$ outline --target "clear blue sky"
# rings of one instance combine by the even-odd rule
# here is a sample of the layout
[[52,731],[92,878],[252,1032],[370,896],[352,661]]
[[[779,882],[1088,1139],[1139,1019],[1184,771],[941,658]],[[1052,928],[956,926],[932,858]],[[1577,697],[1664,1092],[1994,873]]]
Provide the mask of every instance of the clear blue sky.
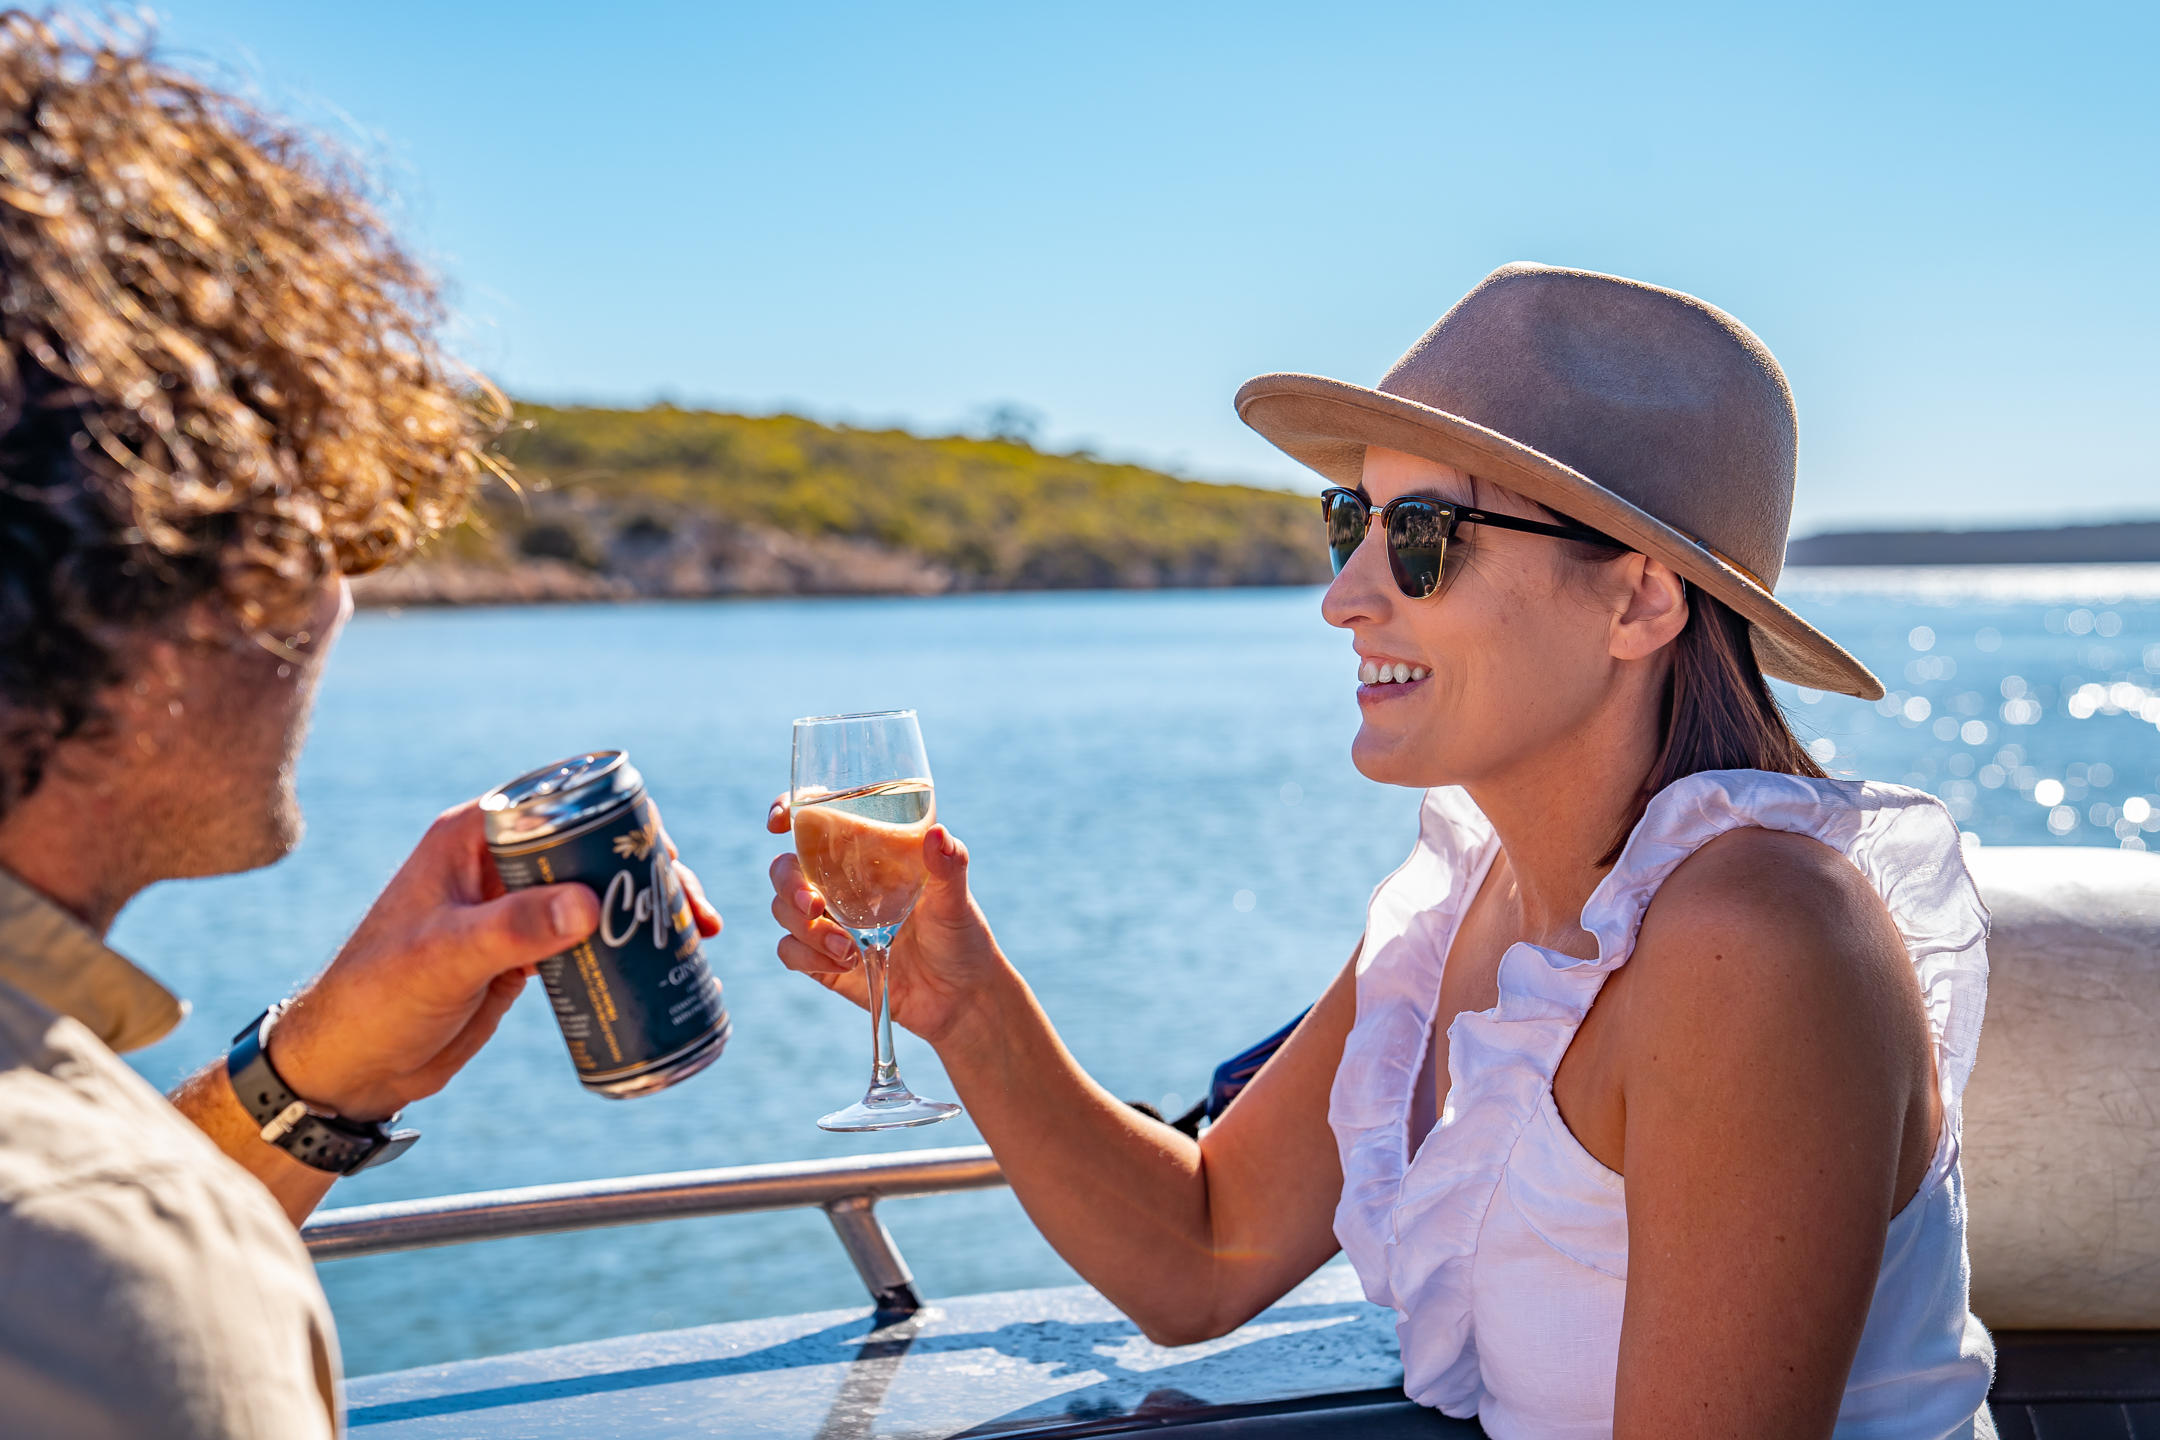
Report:
[[2160,6],[1747,6],[1036,4],[605,5],[177,0],[162,9],[166,44],[360,149],[382,173],[399,225],[452,284],[464,351],[517,393],[539,398],[700,403],[950,431],[1000,400],[1040,410],[1048,442],[1162,463],[1202,477],[1307,482],[1235,419],[1229,398],[1250,373],[1297,368],[1367,383],[1493,265],[1525,258],[1614,271],[1701,294],[1751,324],[1785,363],[1801,407],[1803,469],[1795,533],[1856,522],[1978,524],[2160,513],[2160,267],[2157,263]]

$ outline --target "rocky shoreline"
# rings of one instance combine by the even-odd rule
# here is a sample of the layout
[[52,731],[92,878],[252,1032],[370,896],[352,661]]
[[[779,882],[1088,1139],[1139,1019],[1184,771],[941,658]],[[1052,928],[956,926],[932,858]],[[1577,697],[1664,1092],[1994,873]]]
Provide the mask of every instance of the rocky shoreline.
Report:
[[[520,550],[507,556],[488,546],[479,555],[437,554],[355,579],[355,603],[368,608],[559,603],[661,599],[835,595],[930,595],[986,587],[922,556],[852,537],[796,535],[763,526],[731,523],[714,517],[677,517],[670,526],[631,525],[613,537],[600,555],[586,555],[542,526],[527,531]],[[528,553],[534,548],[570,550],[571,556]]]
[[495,605],[652,599],[813,595],[933,595],[964,587],[951,570],[912,554],[847,537],[794,535],[768,528],[702,519],[666,530],[634,530],[618,539],[598,566],[550,555],[472,558],[433,555],[355,580],[355,602],[364,607]]

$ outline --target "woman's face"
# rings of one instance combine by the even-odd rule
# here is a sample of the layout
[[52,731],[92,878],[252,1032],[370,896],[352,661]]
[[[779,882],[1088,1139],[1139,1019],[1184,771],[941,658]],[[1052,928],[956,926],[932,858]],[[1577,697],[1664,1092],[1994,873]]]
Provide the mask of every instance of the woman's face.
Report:
[[[1329,623],[1351,630],[1359,663],[1358,701],[1363,722],[1352,749],[1357,769],[1375,781],[1418,788],[1479,782],[1507,774],[1585,734],[1642,680],[1641,663],[1676,633],[1686,614],[1678,583],[1664,567],[1632,554],[1608,565],[1581,566],[1566,541],[1466,523],[1447,547],[1442,586],[1428,599],[1407,598],[1394,582],[1377,513],[1366,537],[1325,594],[1322,611]],[[1373,446],[1363,462],[1363,489],[1375,509],[1401,495],[1416,494],[1548,523],[1552,517],[1514,495],[1443,464]],[[1657,609],[1661,595],[1669,613],[1648,650],[1639,631],[1644,602]],[[1410,667],[1408,682],[1367,680],[1371,666]]]

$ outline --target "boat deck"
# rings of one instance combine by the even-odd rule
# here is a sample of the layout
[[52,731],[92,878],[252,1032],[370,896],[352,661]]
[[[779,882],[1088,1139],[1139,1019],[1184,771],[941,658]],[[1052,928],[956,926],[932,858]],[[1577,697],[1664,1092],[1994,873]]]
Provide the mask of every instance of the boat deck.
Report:
[[[962,1437],[1057,1440],[1174,1431],[1178,1440],[1478,1440],[1483,1430],[1407,1402],[1391,1314],[1362,1300],[1349,1269],[1336,1263],[1229,1337],[1175,1350],[1155,1345],[1088,1287],[1009,1291],[936,1302],[906,1319],[882,1325],[862,1309],[696,1327],[363,1377],[348,1383],[349,1427],[356,1440],[632,1440],[719,1435],[801,1440],[946,1440]],[[2003,1440],[2160,1440],[2160,1332],[2007,1332],[1997,1336],[1999,1373],[1992,1405]]]
[[561,1436],[605,1440],[728,1435],[794,1440],[884,1440],[888,1437],[1082,1437],[1176,1428],[1182,1440],[1230,1434],[1282,1440],[1323,1434],[1470,1440],[1483,1432],[1405,1401],[1392,1314],[1363,1300],[1347,1266],[1331,1265],[1237,1332],[1215,1341],[1172,1349],[1152,1344],[1102,1297],[1085,1287],[1005,1292],[936,1302],[904,1320],[881,1326],[861,1309],[723,1324],[601,1341],[358,1378],[348,1385],[349,1426],[356,1440],[505,1440]]

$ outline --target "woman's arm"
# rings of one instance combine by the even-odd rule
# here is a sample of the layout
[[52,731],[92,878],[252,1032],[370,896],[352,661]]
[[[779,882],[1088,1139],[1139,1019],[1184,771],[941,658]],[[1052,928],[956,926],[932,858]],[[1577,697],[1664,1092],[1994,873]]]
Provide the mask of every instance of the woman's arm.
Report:
[[[1159,1343],[1189,1343],[1228,1332],[1277,1299],[1336,1252],[1331,1220],[1342,1187],[1336,1149],[1326,1114],[1331,1083],[1355,1011],[1353,976],[1348,966],[1227,1114],[1197,1142],[1131,1109],[1090,1078],[1067,1051],[1025,981],[1002,953],[967,888],[968,852],[941,827],[934,827],[924,843],[929,879],[922,899],[893,944],[893,1018],[931,1043],[1030,1217],[1066,1261]],[[791,854],[772,865],[783,962],[863,1004],[861,967]],[[784,808],[775,806],[774,830],[786,829]]]
[[1066,1051],[1026,983],[1012,970],[938,1047],[940,1058],[1031,1217],[1062,1256],[1160,1344],[1188,1343],[1226,1333],[1265,1308],[1336,1252],[1332,1219],[1343,1181],[1326,1113],[1329,1093],[1354,1012],[1353,974],[1347,965],[1312,1012],[1224,1115],[1198,1143],[1124,1105],[1084,1072]]
[[1940,1120],[1929,1031],[1908,956],[1881,900],[1845,858],[1805,837],[1752,829],[1713,841],[1671,876],[1649,910],[1631,963],[1614,977],[1622,1057],[1629,1266],[1615,1405],[1615,1437],[1829,1437],[1872,1299],[1889,1221],[1926,1174]]

